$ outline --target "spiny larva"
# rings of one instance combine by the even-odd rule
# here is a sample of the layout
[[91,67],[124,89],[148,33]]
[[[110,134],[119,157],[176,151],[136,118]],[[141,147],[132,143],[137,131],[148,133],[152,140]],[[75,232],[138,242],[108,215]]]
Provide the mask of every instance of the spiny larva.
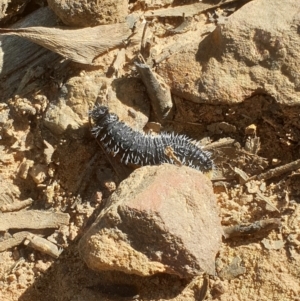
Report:
[[185,165],[201,171],[201,172],[211,174],[214,166],[213,162],[210,157],[210,153],[203,150],[191,142],[191,139],[184,135],[173,133],[163,132],[159,135],[144,134],[138,131],[135,131],[127,125],[119,120],[118,116],[114,113],[110,113],[106,106],[97,105],[88,113],[93,121],[92,133],[102,144],[106,151],[114,156],[118,154],[121,158],[121,162],[142,166],[147,165],[159,165],[163,163],[168,163],[180,165]]

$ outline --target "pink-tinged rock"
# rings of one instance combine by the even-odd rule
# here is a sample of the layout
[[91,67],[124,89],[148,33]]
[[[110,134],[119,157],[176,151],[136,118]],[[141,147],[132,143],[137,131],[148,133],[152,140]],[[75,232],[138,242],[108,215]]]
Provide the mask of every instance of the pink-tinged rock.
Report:
[[220,222],[217,205],[210,180],[200,172],[190,168],[165,164],[160,166],[151,166],[143,167],[134,171],[130,177],[121,183],[118,189],[111,196],[106,207],[101,213],[94,224],[81,240],[79,247],[81,255],[89,267],[95,270],[116,270],[138,275],[145,276],[161,272],[176,274],[183,278],[200,274],[204,271],[213,275],[215,271],[215,257],[221,244],[221,238],[223,233]]
[[180,51],[173,55],[159,66],[157,71],[171,88],[173,93],[186,99],[197,102],[215,103],[219,102],[232,103],[241,102],[255,93],[270,94],[278,103],[292,105],[299,104],[300,94],[300,38],[299,34],[300,22],[300,1],[290,0],[256,0],[248,3],[231,15],[225,23],[218,26],[210,35],[188,44]]

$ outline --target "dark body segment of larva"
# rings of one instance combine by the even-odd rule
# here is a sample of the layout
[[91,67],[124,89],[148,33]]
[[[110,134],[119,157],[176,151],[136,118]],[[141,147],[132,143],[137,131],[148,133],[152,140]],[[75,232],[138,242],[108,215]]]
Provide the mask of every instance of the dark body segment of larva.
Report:
[[[158,165],[163,163],[180,164],[191,167],[206,173],[210,173],[213,169],[213,163],[210,158],[210,154],[202,150],[191,142],[189,138],[183,135],[179,135],[174,133],[168,133],[164,132],[159,135],[150,135],[135,131],[119,120],[118,116],[109,112],[107,107],[103,106],[95,106],[89,114],[93,121],[94,125],[92,129],[93,134],[102,144],[107,152],[113,154],[114,156],[118,154],[123,162],[127,165],[128,163],[141,166],[146,165]],[[166,151],[171,149],[171,154]]]

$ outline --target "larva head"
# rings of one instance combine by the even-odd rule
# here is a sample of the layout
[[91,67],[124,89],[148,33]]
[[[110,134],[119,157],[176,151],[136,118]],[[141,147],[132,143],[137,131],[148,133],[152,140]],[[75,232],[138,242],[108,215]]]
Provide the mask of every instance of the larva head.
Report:
[[89,115],[92,119],[95,124],[98,124],[100,120],[102,120],[108,113],[108,108],[104,106],[98,105],[94,105],[96,106],[92,109],[94,110],[89,111]]

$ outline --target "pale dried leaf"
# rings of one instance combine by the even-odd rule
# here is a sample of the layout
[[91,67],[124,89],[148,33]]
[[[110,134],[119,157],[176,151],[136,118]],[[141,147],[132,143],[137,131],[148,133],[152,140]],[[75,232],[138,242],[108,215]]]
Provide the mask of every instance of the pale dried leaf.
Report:
[[274,249],[272,250],[278,250],[283,248],[285,244],[284,241],[280,240],[270,240],[265,238],[261,241],[265,248],[270,250]]
[[244,183],[248,181],[249,177],[244,171],[236,167],[235,166],[234,171],[235,173],[239,175],[241,183]]
[[98,56],[113,48],[117,47],[125,41],[131,35],[131,31],[126,23],[119,23],[117,24],[101,25],[89,28],[75,29],[58,28],[36,27],[32,27],[16,29],[0,29],[0,33],[4,35],[14,35],[25,38],[67,58],[75,62],[91,65],[96,65],[95,60]]
[[280,212],[272,203],[269,199],[270,198],[265,197],[263,194],[258,191],[256,193],[256,197],[260,200],[262,200],[266,202],[270,207],[270,208],[266,208],[270,210],[271,209],[271,211],[275,211]]

